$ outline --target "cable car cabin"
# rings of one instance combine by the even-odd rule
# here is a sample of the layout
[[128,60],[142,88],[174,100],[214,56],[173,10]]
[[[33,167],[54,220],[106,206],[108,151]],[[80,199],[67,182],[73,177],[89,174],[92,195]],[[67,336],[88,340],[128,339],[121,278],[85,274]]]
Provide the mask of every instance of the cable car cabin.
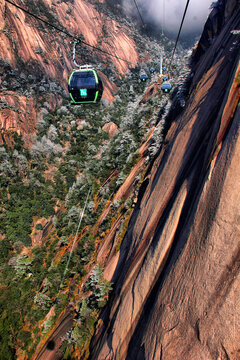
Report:
[[74,70],[70,76],[68,84],[68,88],[71,100],[73,105],[88,103],[95,103],[99,102],[102,96],[103,91],[103,87],[101,79],[98,74],[96,70],[88,66],[83,66],[78,70]]
[[167,82],[164,82],[161,87],[162,92],[165,93],[169,93],[171,90],[171,84]]
[[145,73],[144,73],[140,75],[140,79],[143,83],[144,82],[148,79],[148,75]]
[[157,70],[156,69],[152,67],[151,69],[150,67],[150,72],[153,73]]
[[162,78],[163,81],[167,81],[167,79],[168,79],[166,75],[165,74]]

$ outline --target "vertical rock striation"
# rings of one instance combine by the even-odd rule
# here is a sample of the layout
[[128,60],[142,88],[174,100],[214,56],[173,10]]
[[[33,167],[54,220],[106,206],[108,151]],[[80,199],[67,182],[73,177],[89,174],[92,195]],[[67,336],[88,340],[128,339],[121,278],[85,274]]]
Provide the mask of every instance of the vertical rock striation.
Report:
[[0,32],[4,27],[5,23],[4,16],[5,0],[0,0]]
[[[20,6],[57,28],[50,27],[4,0],[0,0],[0,90],[1,94],[0,113],[0,129],[5,133],[11,129],[20,133],[27,138],[26,144],[30,144],[32,140],[29,135],[33,133],[37,123],[36,111],[32,111],[32,102],[35,108],[41,105],[41,98],[45,97],[51,108],[55,107],[56,102],[60,102],[62,97],[66,95],[68,79],[73,69],[71,37],[55,29],[56,28],[80,37],[91,46],[79,46],[77,57],[77,61],[81,64],[89,63],[102,69],[101,76],[104,86],[103,98],[110,102],[114,101],[114,94],[117,88],[113,81],[109,80],[107,74],[112,70],[116,77],[122,77],[132,67],[136,66],[139,60],[138,47],[134,39],[134,30],[123,24],[118,23],[117,19],[108,17],[103,11],[96,9],[97,1],[95,4],[85,0],[73,1],[62,1],[58,3],[49,0],[29,2]],[[93,47],[101,48],[103,52],[94,50]],[[5,142],[0,133],[0,143]],[[104,51],[109,54],[114,56],[105,55]]]
[[192,76],[188,100],[183,111],[177,115],[179,109],[176,100],[170,113],[173,120],[167,135],[165,145],[150,168],[140,191],[140,195],[120,250],[119,260],[112,280],[115,284],[111,300],[102,314],[102,322],[98,329],[92,342],[91,359],[132,359],[136,360],[147,359],[185,359],[189,360],[212,359],[240,359],[239,334],[239,300],[240,222],[240,155],[239,121],[240,117],[239,100],[240,67],[239,62],[239,35],[234,34],[231,30],[240,29],[240,1],[219,1],[210,16],[197,49],[192,60]]

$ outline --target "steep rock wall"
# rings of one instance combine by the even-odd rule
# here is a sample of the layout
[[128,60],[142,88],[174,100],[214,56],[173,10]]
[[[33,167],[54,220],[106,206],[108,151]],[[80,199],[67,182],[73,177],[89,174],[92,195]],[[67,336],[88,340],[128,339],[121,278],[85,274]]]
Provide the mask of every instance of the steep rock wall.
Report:
[[0,0],[0,32],[4,27],[5,23],[4,18],[4,14],[5,0]]
[[[9,130],[16,131],[28,136],[26,140],[28,146],[31,142],[31,136],[37,124],[36,110],[41,104],[44,95],[51,108],[61,101],[62,95],[66,95],[68,79],[74,65],[72,59],[72,38],[45,24],[7,2],[1,0],[0,5],[0,90],[1,94],[0,109],[0,129],[4,135],[0,134],[0,143],[4,142],[4,138]],[[137,46],[133,39],[134,30],[118,22],[99,9],[99,12],[91,1],[82,0],[71,2],[55,2],[51,0],[41,0],[21,5],[22,7],[58,28],[82,38],[90,47],[84,46],[84,51],[77,55],[77,62],[82,63],[101,62],[103,71],[101,74],[104,86],[103,98],[112,103],[117,87],[103,72],[108,70],[114,68],[115,76],[119,77],[124,76],[128,69],[137,65],[139,56]],[[101,48],[104,52],[94,51],[91,46]],[[115,56],[106,55],[104,51]]]
[[[121,247],[118,263],[112,279],[115,285],[111,300],[102,315],[102,320],[92,342],[91,359],[157,359],[209,359],[239,359],[240,354],[239,339],[239,286],[240,234],[239,221],[240,217],[239,198],[240,179],[239,154],[239,121],[240,117],[239,100],[240,67],[239,62],[239,35],[234,35],[231,31],[240,27],[240,2],[220,1],[221,9],[213,20],[222,25],[217,28],[215,39],[194,59],[190,94],[184,110],[180,115],[175,117],[166,137],[166,143],[150,169],[140,190],[140,196]],[[208,35],[204,32],[202,40]],[[203,49],[201,40],[199,46]]]
[[[11,65],[15,65],[18,57],[22,59],[24,62],[37,61],[40,65],[43,71],[49,76],[57,79],[64,84],[67,81],[69,73],[72,69],[72,51],[71,38],[51,28],[47,29],[39,20],[33,18],[21,10],[2,0],[0,9],[2,22],[1,25],[5,25],[5,31],[0,32],[0,38],[1,44],[0,55],[4,60],[6,57]],[[138,60],[138,54],[134,40],[129,35],[129,29],[125,26],[120,25],[113,19],[107,17],[104,13],[98,12],[90,2],[83,0],[72,3],[67,3],[63,2],[57,5],[52,0],[44,0],[36,15],[53,25],[63,29],[77,36],[82,36],[86,42],[92,46],[99,46],[98,42],[101,40],[102,50],[112,53],[116,56],[110,59],[116,66],[121,74],[125,73],[130,65],[134,66]],[[100,52],[94,56],[107,57]],[[115,57],[122,57],[128,61],[121,61]],[[34,14],[34,8],[25,8]],[[121,27],[121,31],[117,30]],[[81,61],[86,61],[86,58]]]

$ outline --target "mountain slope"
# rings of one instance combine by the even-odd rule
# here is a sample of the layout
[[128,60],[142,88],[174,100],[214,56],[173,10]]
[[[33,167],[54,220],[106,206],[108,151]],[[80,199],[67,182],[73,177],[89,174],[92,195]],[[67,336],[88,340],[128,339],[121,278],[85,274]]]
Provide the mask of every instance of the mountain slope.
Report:
[[[0,320],[0,359],[35,359],[87,358],[98,359],[219,359],[238,359],[239,314],[237,289],[239,282],[239,36],[234,30],[239,29],[239,1],[221,1],[215,4],[197,48],[191,59],[191,72],[182,87],[176,86],[171,96],[161,95],[160,90],[161,82],[157,73],[151,75],[149,87],[139,81],[139,67],[150,67],[162,51],[167,59],[173,44],[163,37],[160,44],[138,33],[133,24],[123,17],[116,1],[93,0],[57,1],[24,1],[24,6],[58,26],[82,36],[90,43],[133,62],[133,66],[83,47],[77,48],[79,61],[92,62],[102,74],[106,91],[101,105],[71,108],[66,91],[67,76],[71,69],[71,43],[65,35],[47,27],[1,0],[0,64],[1,88],[0,117],[1,121],[0,174],[0,279],[1,283],[0,306],[2,310]],[[186,72],[184,53],[180,50],[174,59],[172,80],[175,86],[183,81]]]
[[[1,286],[0,301],[0,359],[54,359],[71,356],[77,358],[88,356],[90,340],[97,325],[99,313],[107,301],[111,288],[111,278],[119,257],[119,251],[148,165],[162,145],[167,124],[166,115],[172,99],[160,93],[161,83],[158,71],[149,75],[148,83],[139,82],[139,72],[142,66],[148,70],[155,62],[158,68],[160,52],[167,58],[174,44],[165,38],[159,43],[139,33],[134,24],[124,18],[119,8],[109,1],[26,1],[20,4],[30,11],[64,30],[71,31],[74,26],[78,36],[84,36],[99,47],[138,63],[136,67],[113,57],[108,57],[86,46],[77,46],[77,57],[79,62],[90,62],[98,69],[104,82],[105,91],[102,101],[96,105],[72,107],[66,92],[67,75],[71,70],[71,46],[68,36],[41,22],[5,1],[1,1],[1,18],[3,27],[0,32],[0,89],[1,93],[0,114],[0,279]],[[185,53],[180,49],[174,63],[173,82],[181,83],[187,69]],[[100,32],[93,28],[93,19]]]
[[239,102],[240,69],[239,64],[239,35],[231,31],[240,28],[240,4],[236,1],[219,1],[211,13],[192,61],[192,73],[188,85],[190,90],[184,110],[178,116],[180,108],[176,99],[169,114],[172,124],[168,132],[164,146],[149,170],[140,190],[140,194],[121,247],[119,259],[112,279],[115,285],[109,304],[102,314],[102,322],[98,329],[92,342],[90,359],[238,359],[240,350],[239,345],[239,292],[239,238],[239,188],[240,184],[239,151],[239,121],[240,117]]
[[[72,39],[65,34],[58,31],[54,28],[50,27],[7,2],[1,0],[0,66],[1,74],[1,81],[0,126],[2,131],[12,129],[20,132],[28,137],[37,124],[36,111],[46,100],[52,109],[61,101],[62,97],[69,98],[66,92],[68,79],[73,67],[72,58]],[[88,62],[98,67],[101,63],[102,75],[105,89],[103,97],[109,101],[113,101],[116,88],[109,80],[107,75],[109,71],[117,77],[120,77],[127,72],[129,66],[135,67],[139,61],[138,47],[133,39],[134,29],[130,29],[130,24],[118,23],[113,16],[109,17],[104,7],[100,7],[99,1],[91,2],[82,0],[75,2],[59,2],[38,0],[34,3],[26,0],[21,6],[56,27],[83,39],[88,45],[100,48],[110,54],[109,56],[100,51],[96,52],[92,47],[81,45],[81,53],[77,55],[77,61],[84,64]],[[123,57],[126,61],[118,59]]]

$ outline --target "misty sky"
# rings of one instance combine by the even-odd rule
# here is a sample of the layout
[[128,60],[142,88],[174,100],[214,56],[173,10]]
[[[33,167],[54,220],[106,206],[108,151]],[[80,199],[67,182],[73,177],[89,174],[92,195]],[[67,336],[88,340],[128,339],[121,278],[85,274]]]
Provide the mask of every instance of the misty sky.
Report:
[[[164,28],[166,32],[174,34],[177,33],[179,28],[186,4],[186,0],[135,0],[139,6],[142,16],[146,22],[150,21],[156,25],[159,29]],[[182,31],[182,35],[187,35],[192,34],[201,33],[205,22],[207,18],[210,11],[209,8],[213,0],[191,0],[188,9]],[[133,0],[122,0],[125,8],[128,13],[137,15],[136,8]]]

